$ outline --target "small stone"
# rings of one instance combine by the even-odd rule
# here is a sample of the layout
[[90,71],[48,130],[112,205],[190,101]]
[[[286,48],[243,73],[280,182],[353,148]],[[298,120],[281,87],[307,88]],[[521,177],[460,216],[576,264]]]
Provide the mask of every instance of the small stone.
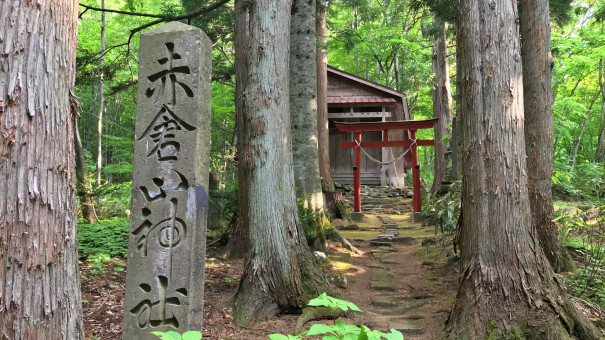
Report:
[[325,253],[318,251],[314,251],[313,254],[315,259],[318,264],[320,264],[324,263],[327,259],[327,257]]
[[329,278],[331,283],[335,284],[337,287],[342,288],[346,288],[347,286],[347,279],[345,275],[336,275],[338,276],[333,276]]
[[419,334],[423,333],[423,330],[421,325],[404,321],[400,321],[398,322],[394,322],[390,324],[389,329],[394,329],[406,334]]

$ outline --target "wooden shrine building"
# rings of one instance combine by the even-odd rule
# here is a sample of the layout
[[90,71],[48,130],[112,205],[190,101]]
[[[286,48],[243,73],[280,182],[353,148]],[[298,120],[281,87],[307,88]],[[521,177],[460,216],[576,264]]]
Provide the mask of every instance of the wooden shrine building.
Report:
[[[353,183],[353,175],[352,168],[355,158],[355,149],[344,149],[338,147],[341,142],[350,142],[354,140],[353,132],[342,132],[335,126],[335,122],[381,122],[411,120],[407,102],[401,93],[390,88],[329,66],[327,70],[328,86],[328,106],[330,157],[331,174],[334,180],[340,183]],[[404,158],[392,164],[383,166],[372,161],[364,154],[361,155],[361,182],[365,185],[391,185],[399,187],[404,185],[404,170],[412,167],[410,152]],[[370,148],[366,150],[370,156],[383,162],[388,162],[401,156],[405,150],[401,147]],[[382,131],[364,131],[362,137],[363,141],[382,141]],[[406,140],[410,137],[407,131],[396,130],[388,132],[388,140]]]

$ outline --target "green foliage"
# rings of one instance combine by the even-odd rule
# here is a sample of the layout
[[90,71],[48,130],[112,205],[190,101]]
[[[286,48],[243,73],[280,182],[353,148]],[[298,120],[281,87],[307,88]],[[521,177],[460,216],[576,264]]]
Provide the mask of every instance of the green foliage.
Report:
[[126,258],[128,249],[129,223],[129,218],[113,218],[104,220],[92,224],[78,224],[78,249],[80,258],[86,258],[90,261],[108,260],[112,258]]
[[434,224],[435,228],[435,235],[439,232],[443,233],[452,234],[457,232],[457,222],[460,215],[461,203],[461,180],[452,183],[448,192],[441,196],[432,197],[422,210],[421,213],[426,219],[428,223]]
[[310,306],[322,306],[331,308],[334,311],[340,309],[346,312],[350,309],[354,311],[361,312],[361,310],[354,304],[348,301],[335,298],[329,296],[324,292],[319,296],[309,301],[308,304]]
[[[335,320],[334,325],[317,324],[313,325],[306,331],[298,335],[272,334],[268,337],[272,340],[293,340],[302,339],[308,336],[313,337],[321,334],[323,340],[378,340],[382,339],[391,340],[403,340],[403,335],[398,331],[393,329],[388,333],[384,333],[376,330],[372,330],[363,325],[360,327],[352,324],[348,324],[341,320]],[[335,311],[339,309],[346,311],[350,310],[360,312],[362,311],[353,303],[328,296],[326,293],[322,293],[320,296],[309,301],[308,306],[319,306],[328,307]]]
[[597,202],[602,201],[605,197],[605,167],[601,164],[590,162],[584,162],[576,165],[573,172],[569,174],[569,166],[558,161],[555,164],[552,178],[553,184],[553,191],[556,197],[560,199],[590,199]]
[[162,332],[158,331],[151,332],[151,334],[153,334],[159,337],[160,339],[165,340],[201,340],[202,336],[201,332],[197,331],[189,331],[182,334],[182,336],[178,333],[174,331]]
[[593,208],[582,211],[577,210],[573,211],[568,210],[555,219],[559,226],[561,232],[561,236],[565,238],[565,245],[569,247],[573,247],[575,252],[580,255],[582,259],[576,275],[567,278],[567,284],[577,296],[587,299],[605,308],[605,206],[601,206],[597,208]]
[[131,192],[132,182],[125,182],[123,183],[119,183],[111,184],[94,189],[93,195],[98,197],[99,207],[97,213],[100,218],[123,217],[127,216],[129,214],[129,210],[131,206]]

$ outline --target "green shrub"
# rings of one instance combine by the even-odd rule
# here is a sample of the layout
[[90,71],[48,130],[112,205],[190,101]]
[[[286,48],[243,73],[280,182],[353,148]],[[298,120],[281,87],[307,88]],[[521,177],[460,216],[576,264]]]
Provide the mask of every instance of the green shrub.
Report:
[[99,221],[93,224],[78,224],[78,250],[81,258],[85,258],[92,261],[100,259],[123,258],[127,258],[129,227],[129,218],[117,218],[117,217]]
[[[306,331],[298,335],[272,334],[268,337],[272,340],[297,340],[302,339],[306,336],[310,336],[323,335],[322,340],[378,340],[382,339],[391,340],[403,340],[403,335],[398,331],[393,329],[388,333],[384,333],[376,330],[372,330],[362,324],[361,327],[352,324],[348,324],[341,320],[335,320],[334,325],[317,324],[313,325]],[[329,296],[323,292],[320,296],[309,301],[308,306],[318,306],[329,307],[334,311],[338,309],[345,311],[351,310],[361,312],[357,306],[349,301],[337,299]]]

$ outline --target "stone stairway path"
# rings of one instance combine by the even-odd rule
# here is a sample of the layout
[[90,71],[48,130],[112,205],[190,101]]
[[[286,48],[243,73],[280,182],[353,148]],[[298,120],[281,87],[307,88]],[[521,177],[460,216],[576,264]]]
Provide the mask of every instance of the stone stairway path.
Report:
[[457,278],[446,265],[446,258],[436,246],[422,247],[422,241],[426,238],[434,237],[434,229],[413,223],[411,213],[411,200],[401,195],[397,195],[372,189],[371,195],[362,196],[362,210],[366,216],[363,222],[346,231],[346,227],[340,232],[364,252],[364,256],[351,258],[346,261],[358,268],[356,274],[348,277],[349,283],[346,297],[367,313],[358,321],[374,329],[385,331],[396,329],[402,332],[406,340],[426,340],[439,338],[452,303],[455,293]]

